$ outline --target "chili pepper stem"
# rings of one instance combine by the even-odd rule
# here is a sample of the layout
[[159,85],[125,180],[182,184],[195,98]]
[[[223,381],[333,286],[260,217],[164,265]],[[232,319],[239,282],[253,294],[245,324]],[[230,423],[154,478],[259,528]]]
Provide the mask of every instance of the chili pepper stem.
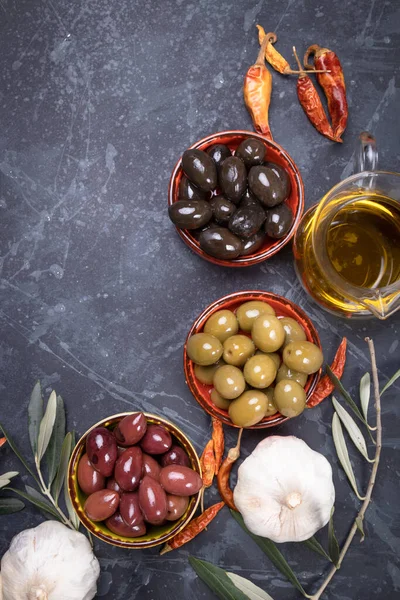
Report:
[[299,69],[300,77],[304,77],[307,76],[307,75],[300,62],[295,46],[293,46],[293,54],[297,63]]
[[268,36],[265,36],[262,42],[257,59],[255,63],[256,65],[260,65],[265,66],[265,52],[267,45],[269,42]]
[[203,487],[200,493],[200,505],[201,513],[205,512],[204,511],[204,499],[205,487]]
[[169,545],[168,543],[161,549],[160,554],[161,555],[162,555],[168,552],[172,551],[172,549]]
[[309,46],[304,55],[303,62],[305,68],[308,69],[313,69],[313,65],[312,65],[308,62],[310,54],[315,54],[315,52],[321,47],[317,44],[312,44],[314,45]]

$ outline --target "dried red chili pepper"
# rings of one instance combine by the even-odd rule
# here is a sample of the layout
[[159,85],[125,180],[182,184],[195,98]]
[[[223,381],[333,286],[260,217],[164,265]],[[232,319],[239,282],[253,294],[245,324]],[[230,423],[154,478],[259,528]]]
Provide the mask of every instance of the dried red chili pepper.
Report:
[[230,475],[233,465],[240,456],[240,447],[243,428],[239,432],[237,444],[235,447],[230,449],[218,472],[217,481],[218,489],[222,499],[228,507],[234,510],[237,510],[233,499],[233,492],[230,487]]
[[7,440],[6,437],[2,437],[1,439],[0,437],[0,447],[1,447],[5,444]]
[[[336,54],[332,51],[315,44],[309,47],[304,56],[304,67],[309,68],[326,69],[326,72],[317,74],[317,81],[324,91],[327,101],[329,113],[331,118],[333,133],[338,142],[346,127],[348,116],[348,107],[346,95],[346,88],[342,66]],[[314,54],[314,65],[310,65],[308,62],[310,54]]]
[[317,91],[310,78],[302,68],[295,48],[293,46],[293,52],[301,73],[299,76],[297,83],[297,92],[299,101],[305,113],[313,125],[321,134],[330,139],[337,142],[342,142],[342,140],[335,137],[333,131],[325,113],[325,111]]
[[200,516],[194,519],[180,532],[165,545],[160,552],[160,555],[164,554],[172,550],[179,548],[193,539],[202,531],[206,528],[208,524],[212,521],[225,504],[222,501],[206,509]]
[[214,443],[215,465],[215,474],[217,475],[222,462],[224,451],[225,444],[223,427],[222,422],[218,419],[212,416],[212,425],[213,429],[212,434],[212,438]]
[[201,456],[200,461],[202,472],[203,485],[207,488],[211,486],[213,482],[214,475],[216,471],[216,464],[214,452],[214,442],[211,438],[207,443],[205,447]]
[[264,29],[261,25],[256,25],[258,30],[258,34],[259,44],[261,45],[266,35],[267,36],[268,42],[266,46],[265,53],[265,57],[269,64],[277,71],[282,74],[289,74],[294,73],[286,59],[274,48],[273,44],[277,42],[277,37],[275,33],[271,32],[266,34]]
[[[307,404],[307,408],[313,408],[319,404],[333,392],[335,387],[328,375],[324,375],[318,384],[313,394]],[[342,377],[346,361],[347,339],[344,337],[336,353],[330,368],[339,380]]]
[[266,47],[269,42],[266,36],[263,41],[255,64],[249,67],[245,77],[243,91],[245,104],[251,116],[255,130],[260,133],[265,135],[272,140],[272,136],[269,125],[268,114],[272,89],[272,78],[271,74],[265,65],[264,55]]

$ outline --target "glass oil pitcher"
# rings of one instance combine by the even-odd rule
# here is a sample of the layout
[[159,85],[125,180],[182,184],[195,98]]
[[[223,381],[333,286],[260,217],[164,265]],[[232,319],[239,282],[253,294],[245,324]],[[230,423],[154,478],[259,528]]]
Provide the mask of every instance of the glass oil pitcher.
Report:
[[400,174],[376,170],[377,152],[374,138],[365,131],[360,137],[360,145],[358,155],[358,167],[360,172],[337,184],[323,197],[320,203],[306,212],[297,230],[294,242],[294,251],[296,272],[305,290],[321,307],[338,316],[349,317],[366,317],[372,315],[380,319],[386,319],[400,308]]

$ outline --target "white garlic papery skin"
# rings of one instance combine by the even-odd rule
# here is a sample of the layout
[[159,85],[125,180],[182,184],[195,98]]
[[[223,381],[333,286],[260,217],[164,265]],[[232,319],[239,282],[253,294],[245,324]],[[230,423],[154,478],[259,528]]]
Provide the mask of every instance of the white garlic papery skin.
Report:
[[47,521],[35,528],[24,530],[13,538],[10,547],[1,560],[1,570],[2,600],[90,600],[95,597],[97,590],[96,584],[100,571],[98,560],[93,553],[88,540],[83,534],[72,530],[56,521]]
[[331,466],[323,455],[313,450],[302,440],[293,436],[271,436],[260,442],[252,453],[239,467],[237,484],[234,490],[234,502],[242,516],[247,527],[252,533],[272,540],[277,543],[303,541],[311,537],[329,521],[335,497]]

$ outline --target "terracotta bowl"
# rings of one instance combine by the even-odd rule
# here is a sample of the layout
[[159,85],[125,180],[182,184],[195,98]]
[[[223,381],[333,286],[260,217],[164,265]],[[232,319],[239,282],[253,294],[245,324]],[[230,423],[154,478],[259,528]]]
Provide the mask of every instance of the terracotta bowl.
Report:
[[[217,143],[226,145],[234,152],[241,142],[248,137],[257,138],[265,144],[267,150],[266,159],[284,167],[289,176],[291,183],[291,193],[286,203],[294,215],[293,223],[286,236],[278,240],[266,237],[264,244],[257,252],[252,255],[240,257],[230,260],[224,260],[216,258],[204,252],[193,235],[187,230],[177,228],[177,232],[185,243],[197,254],[204,259],[215,264],[231,267],[244,267],[253,265],[266,260],[275,254],[291,240],[301,219],[304,209],[304,187],[300,173],[295,163],[286,151],[277,144],[261,135],[254,132],[239,130],[234,130],[216,133],[206,137],[192,145],[190,149],[206,150],[211,146]],[[169,184],[168,201],[169,206],[178,200],[178,192],[179,184],[183,174],[180,157],[172,173]]]
[[[209,317],[217,311],[223,309],[228,309],[234,312],[245,302],[256,300],[266,302],[274,308],[277,317],[290,317],[296,320],[303,328],[309,341],[315,344],[322,350],[320,340],[316,329],[311,321],[301,308],[292,302],[278,295],[264,291],[243,291],[230,294],[212,303],[200,314],[191,327],[184,345],[184,369],[186,382],[191,392],[197,401],[207,413],[218,418],[224,423],[233,427],[237,427],[231,420],[227,411],[216,407],[211,401],[210,396],[213,386],[201,383],[195,376],[193,361],[188,358],[186,348],[188,339],[194,334],[202,332],[205,324]],[[258,423],[248,429],[262,429],[278,425],[289,419],[277,413],[267,417]],[[305,386],[308,402],[321,376],[321,370],[309,376]]]
[[[183,529],[193,516],[200,500],[200,492],[190,498],[189,504],[185,513],[179,520],[159,526],[149,526],[146,535],[135,538],[123,537],[110,531],[103,522],[93,522],[86,515],[83,508],[87,496],[80,490],[77,479],[77,471],[79,460],[85,452],[86,437],[91,430],[100,426],[113,430],[122,418],[133,413],[127,412],[111,416],[93,425],[79,440],[72,453],[68,468],[68,491],[73,506],[82,524],[94,535],[103,541],[115,546],[132,549],[141,549],[150,548],[165,543],[176,535],[179,531]],[[170,433],[174,442],[181,446],[186,452],[190,460],[191,466],[201,476],[201,470],[199,458],[192,444],[184,433],[176,426],[162,417],[148,413],[144,413],[149,424],[163,425]]]

